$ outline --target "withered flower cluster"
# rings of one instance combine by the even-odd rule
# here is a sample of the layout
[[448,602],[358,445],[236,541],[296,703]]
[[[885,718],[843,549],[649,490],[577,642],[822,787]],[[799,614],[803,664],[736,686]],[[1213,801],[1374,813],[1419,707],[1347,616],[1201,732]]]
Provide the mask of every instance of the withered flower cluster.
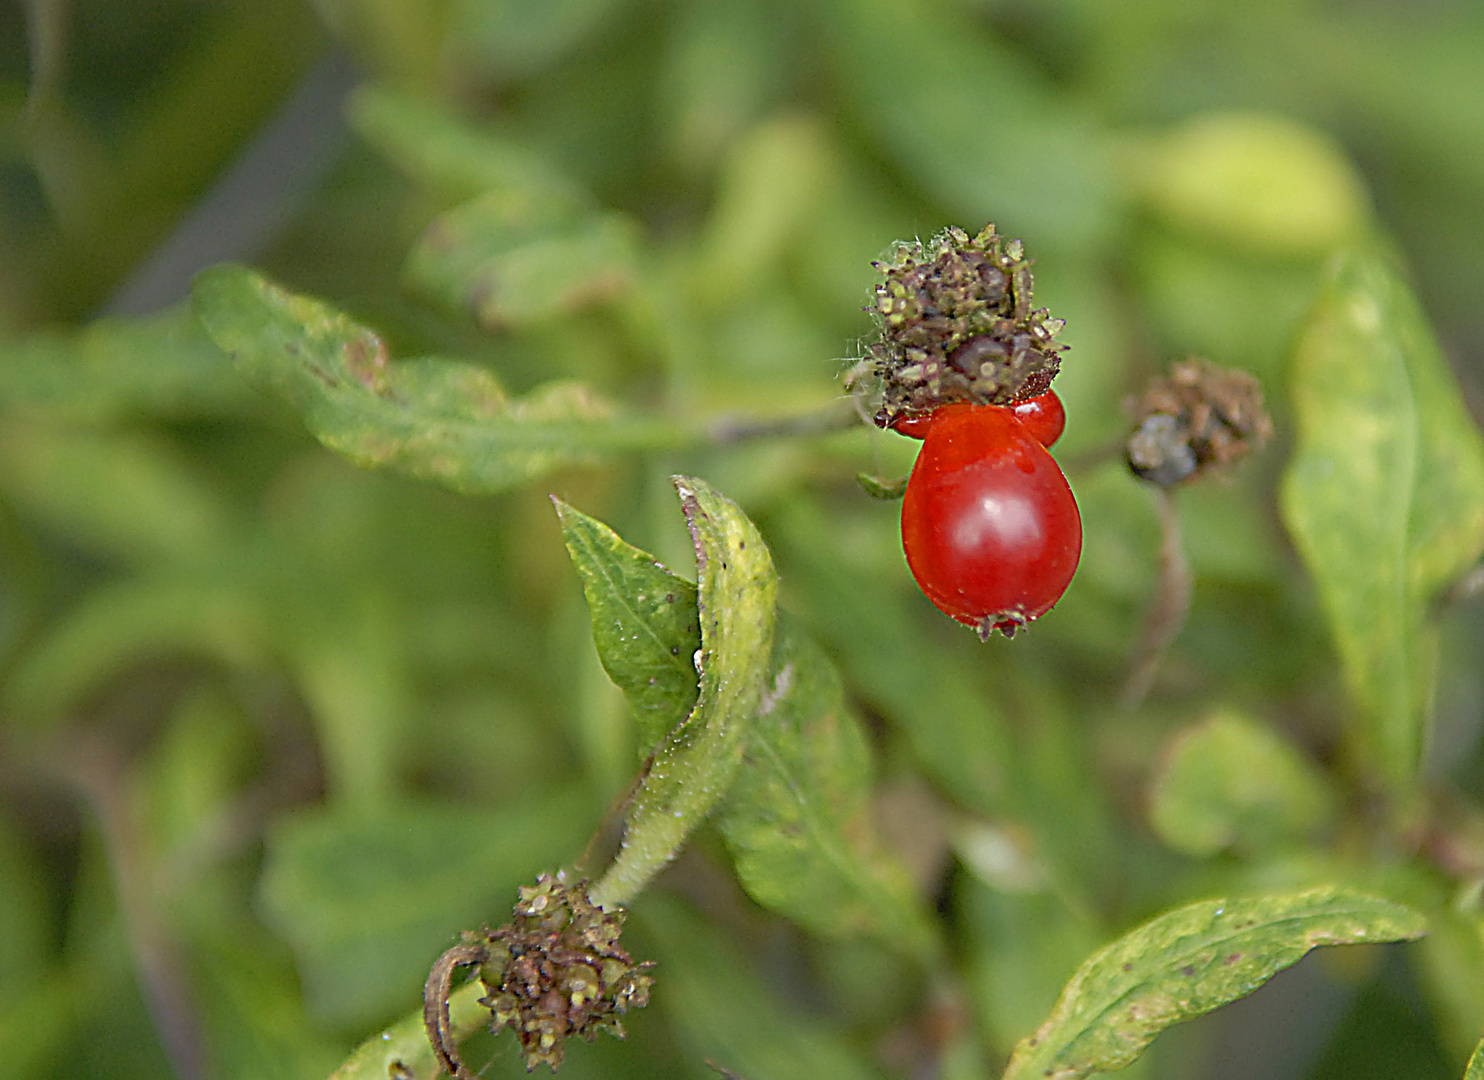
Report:
[[1167,378],[1155,378],[1131,407],[1136,425],[1125,446],[1126,461],[1136,476],[1167,488],[1234,462],[1260,446],[1272,435],[1272,423],[1264,407],[1261,385],[1245,371],[1223,368],[1202,359],[1193,358],[1175,365]]
[[991,223],[972,239],[964,230],[952,226],[925,245],[920,242],[899,243],[885,260],[874,263],[885,279],[876,287],[873,311],[880,324],[880,340],[869,346],[859,372],[872,380],[881,399],[874,421],[885,428],[899,418],[926,415],[939,405],[962,402],[984,405],[1019,402],[1047,392],[1058,370],[1063,346],[1053,339],[1065,323],[1032,306],[1032,273],[1021,242],[1000,237]]
[[623,1038],[621,1015],[648,1004],[652,962],[636,963],[619,944],[623,913],[603,911],[588,899],[586,881],[568,886],[563,875],[542,875],[533,886],[522,886],[512,921],[495,930],[465,931],[463,945],[448,951],[435,967],[425,992],[425,1015],[433,1045],[445,1067],[456,1077],[468,1076],[447,1034],[447,998],[453,967],[477,965],[487,995],[480,1002],[491,1010],[491,1032],[511,1027],[519,1037],[528,1071],[543,1063],[554,1071],[563,1062],[564,1040],[575,1035],[591,1041],[602,1031]]

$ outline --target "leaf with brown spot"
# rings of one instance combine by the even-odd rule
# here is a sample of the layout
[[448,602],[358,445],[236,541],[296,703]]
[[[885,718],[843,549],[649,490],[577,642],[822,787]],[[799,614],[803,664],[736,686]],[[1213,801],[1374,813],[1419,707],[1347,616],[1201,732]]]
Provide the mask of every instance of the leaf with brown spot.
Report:
[[210,338],[230,356],[242,377],[287,399],[319,442],[364,467],[386,468],[476,494],[515,487],[561,466],[598,463],[617,453],[646,449],[673,449],[697,441],[699,434],[675,423],[626,415],[584,386],[563,382],[545,384],[519,399],[509,399],[493,376],[480,366],[433,358],[393,361],[379,335],[324,302],[288,292],[245,267],[226,264],[204,271],[193,284],[192,306]]
[[1073,975],[1045,1023],[1016,1047],[1004,1080],[1074,1080],[1093,1072],[1118,1069],[1134,1061],[1160,1031],[1176,1023],[1198,1016],[1246,995],[1316,946],[1413,940],[1425,932],[1424,916],[1407,907],[1370,895],[1329,887],[1290,893],[1194,903],[1154,918],[1095,953]]
[[1284,520],[1315,581],[1357,715],[1349,731],[1358,759],[1379,787],[1404,796],[1415,786],[1425,744],[1437,646],[1436,630],[1428,616],[1435,597],[1484,553],[1484,444],[1417,300],[1388,259],[1371,251],[1353,251],[1333,261],[1297,343],[1290,371],[1298,438],[1283,480],[1281,503]]

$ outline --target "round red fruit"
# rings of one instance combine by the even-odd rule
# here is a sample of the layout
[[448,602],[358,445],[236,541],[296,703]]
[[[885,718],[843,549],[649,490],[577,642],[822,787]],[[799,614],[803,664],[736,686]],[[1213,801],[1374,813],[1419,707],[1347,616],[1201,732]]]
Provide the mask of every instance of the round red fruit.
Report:
[[928,599],[947,615],[976,629],[986,639],[997,628],[1009,636],[1049,610],[1065,592],[1076,570],[1081,548],[1081,522],[1076,502],[1056,462],[1020,421],[1006,408],[955,404],[938,408],[906,487],[901,519],[903,546],[911,572]]

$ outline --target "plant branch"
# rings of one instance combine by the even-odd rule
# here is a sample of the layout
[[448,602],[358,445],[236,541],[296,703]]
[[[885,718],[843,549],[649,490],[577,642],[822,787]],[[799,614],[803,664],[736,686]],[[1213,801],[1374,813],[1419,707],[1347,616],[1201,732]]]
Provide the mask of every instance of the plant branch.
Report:
[[[432,1080],[442,1072],[442,1066],[428,1038],[424,1015],[421,1009],[368,1039],[348,1057],[328,1080]],[[456,1045],[489,1023],[489,1010],[478,1002],[484,989],[477,978],[450,994],[443,1029],[449,1045]]]
[[1173,494],[1166,487],[1155,487],[1154,492],[1161,530],[1158,592],[1146,618],[1143,635],[1130,667],[1130,671],[1120,696],[1120,704],[1129,711],[1138,708],[1147,697],[1170,646],[1184,624],[1189,610],[1193,587],[1193,578],[1184,548],[1181,526]]
[[727,445],[755,438],[770,437],[811,437],[849,430],[863,424],[852,398],[839,398],[817,409],[804,413],[784,417],[759,420],[727,415],[714,418],[705,426],[708,440],[718,445]]

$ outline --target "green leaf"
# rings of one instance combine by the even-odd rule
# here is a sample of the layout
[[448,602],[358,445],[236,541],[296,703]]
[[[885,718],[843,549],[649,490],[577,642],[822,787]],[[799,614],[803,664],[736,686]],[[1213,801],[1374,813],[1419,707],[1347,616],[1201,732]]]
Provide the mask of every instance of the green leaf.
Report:
[[823,653],[788,617],[779,616],[767,685],[742,765],[719,819],[743,886],[757,901],[826,936],[868,934],[908,954],[923,956],[935,950],[934,932],[918,907],[904,873],[875,842],[870,803],[871,764],[868,746],[855,716],[845,706],[839,675]]
[[1481,1040],[1470,1057],[1465,1075],[1463,1080],[1484,1080],[1484,1040]]
[[1425,933],[1424,917],[1411,909],[1370,895],[1331,888],[1320,888],[1293,893],[1200,902],[1168,912],[1124,935],[1086,960],[1068,982],[1051,1014],[1036,1033],[1017,1044],[1004,1080],[1067,1080],[1122,1067],[1133,1061],[1161,1030],[1242,997],[1317,946],[1413,940]]
[[593,807],[589,794],[569,787],[522,798],[518,804],[488,811],[463,805],[391,804],[371,813],[310,810],[282,819],[269,835],[260,897],[270,923],[294,948],[309,1005],[322,1021],[348,1026],[373,1022],[415,1005],[428,968],[441,950],[456,941],[459,930],[499,916],[520,883],[574,855],[591,825]]
[[207,331],[247,379],[284,397],[301,413],[309,430],[320,442],[362,466],[388,468],[469,492],[493,492],[516,486],[562,465],[596,463],[617,452],[683,446],[694,437],[678,425],[623,416],[578,383],[549,383],[521,399],[508,399],[490,373],[474,365],[431,359],[394,363],[379,336],[321,301],[289,293],[242,266],[222,265],[203,272],[193,286],[193,304]]
[[100,980],[98,971],[54,970],[48,972],[28,971],[26,992],[0,1004],[0,1038],[8,1049],[0,1075],[7,1079],[56,1074],[57,1065],[66,1060],[75,1061],[78,1040],[85,1031],[89,1041],[97,1037],[96,1021],[88,1012],[96,1000],[106,1001],[111,1009],[119,1009],[118,988]]
[[1415,779],[1424,743],[1435,641],[1425,619],[1434,592],[1457,576],[1484,551],[1484,448],[1415,300],[1387,263],[1374,254],[1355,252],[1335,260],[1298,344],[1291,371],[1299,441],[1283,481],[1282,508],[1286,524],[1316,581],[1348,685],[1361,714],[1353,733],[1359,754],[1373,777],[1395,792],[1408,790]]
[[[329,803],[373,808],[393,796],[401,780],[405,742],[415,705],[398,607],[379,591],[343,586],[307,602],[278,585],[276,631],[298,690],[311,712],[315,724]],[[287,622],[292,629],[284,633],[280,622]]]
[[751,294],[783,273],[783,259],[827,194],[829,180],[838,166],[826,127],[814,118],[794,114],[766,120],[742,137],[729,154],[717,182],[715,204],[699,243],[696,291],[708,303],[723,309],[736,306],[738,296]]
[[49,909],[46,885],[31,846],[13,826],[8,814],[0,815],[0,923],[7,932],[0,938],[0,1017],[34,993],[36,984],[43,981],[48,973],[55,914]]
[[142,319],[101,319],[75,332],[43,331],[0,344],[0,407],[38,412],[56,419],[89,424],[138,416],[185,417],[249,411],[252,398],[185,304],[168,312]]
[[694,709],[658,746],[628,815],[622,848],[612,866],[592,890],[593,901],[603,906],[628,903],[675,854],[690,831],[706,817],[728,789],[740,763],[748,734],[761,704],[773,638],[777,581],[770,554],[756,528],[735,505],[700,480],[678,476],[675,480],[695,548],[698,568],[701,647],[693,658],[700,675],[700,690]]
[[405,276],[412,287],[454,311],[468,312],[486,330],[526,326],[614,297],[630,289],[637,272],[639,232],[633,220],[615,211],[531,220],[529,214],[512,212],[502,192],[478,198],[437,218],[430,226],[408,256]]
[[1252,851],[1300,841],[1324,826],[1335,808],[1333,795],[1315,766],[1270,728],[1241,713],[1225,709],[1177,734],[1153,783],[1150,818],[1154,830],[1171,847],[1191,855],[1209,856],[1234,846]]
[[687,176],[705,176],[720,157],[732,151],[749,122],[789,94],[798,50],[807,46],[791,20],[782,18],[762,0],[734,0],[730,2],[691,5],[677,11],[663,63],[657,74],[654,113],[657,133],[671,161],[679,163]]
[[225,924],[218,917],[206,933],[197,934],[192,943],[198,964],[211,973],[209,992],[200,994],[197,1004],[204,1033],[211,1047],[212,1075],[223,1080],[309,1080],[327,1076],[344,1056],[344,1040],[315,1021],[304,1007],[301,983],[294,971],[291,957],[265,927],[256,921]]
[[[1310,260],[1263,258],[1166,229],[1147,229],[1131,247],[1130,261],[1141,299],[1168,353],[1220,357],[1223,364],[1241,367],[1264,383],[1272,406],[1282,407],[1276,398],[1296,336],[1313,304],[1323,265],[1318,253]],[[1058,306],[1053,307],[1060,317],[1067,317],[1069,329],[1078,325]],[[1052,303],[1052,296],[1042,300],[1038,290],[1038,302]]]
[[693,657],[701,645],[697,587],[671,573],[646,553],[626,543],[607,526],[553,497],[570,557],[581,579],[591,615],[594,640],[605,671],[627,697],[639,729],[641,750],[646,755],[693,709],[700,686]]
[[358,132],[415,181],[444,195],[452,203],[462,203],[479,196],[500,199],[511,213],[552,216],[588,208],[592,198],[539,153],[492,130],[462,119],[434,102],[378,87],[361,87],[351,97],[348,109],[350,121]]

